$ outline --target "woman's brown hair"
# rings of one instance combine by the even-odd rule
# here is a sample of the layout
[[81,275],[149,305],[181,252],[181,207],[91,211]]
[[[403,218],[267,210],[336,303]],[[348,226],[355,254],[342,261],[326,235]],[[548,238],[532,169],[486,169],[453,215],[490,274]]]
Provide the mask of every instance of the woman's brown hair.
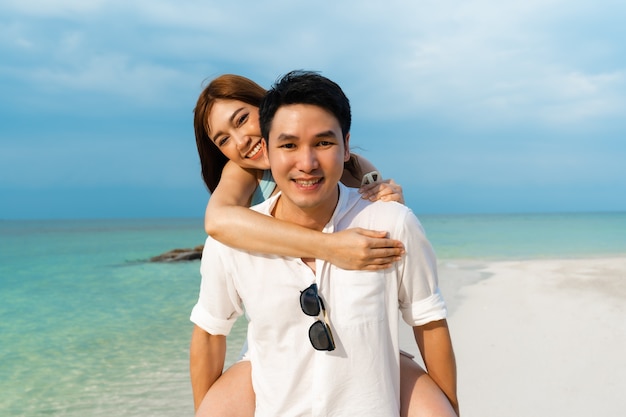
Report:
[[226,74],[213,79],[200,94],[194,112],[194,128],[197,147],[200,159],[202,176],[204,181],[210,192],[214,191],[220,180],[223,169],[228,160],[210,138],[210,129],[208,125],[208,116],[216,100],[222,99],[227,100],[238,100],[258,108],[266,92],[263,88],[254,82],[244,77],[231,74]]

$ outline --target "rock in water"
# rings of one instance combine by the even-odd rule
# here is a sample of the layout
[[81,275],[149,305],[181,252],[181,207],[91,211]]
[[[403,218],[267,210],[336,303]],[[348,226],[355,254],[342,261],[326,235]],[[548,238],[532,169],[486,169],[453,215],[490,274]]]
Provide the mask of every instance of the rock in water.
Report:
[[201,259],[203,248],[203,244],[194,248],[180,248],[174,249],[157,256],[150,258],[150,262],[170,262],[187,261]]

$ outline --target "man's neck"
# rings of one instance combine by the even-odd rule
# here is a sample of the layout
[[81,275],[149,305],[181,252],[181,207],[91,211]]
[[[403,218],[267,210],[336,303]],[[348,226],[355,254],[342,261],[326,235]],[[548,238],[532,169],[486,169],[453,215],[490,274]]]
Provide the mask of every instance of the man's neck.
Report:
[[283,195],[279,196],[272,213],[275,218],[295,224],[304,227],[315,230],[322,231],[330,220],[337,206],[339,198],[339,187],[337,187],[337,193],[335,198],[326,202],[321,206],[310,208],[303,208],[296,205],[292,202],[287,200]]

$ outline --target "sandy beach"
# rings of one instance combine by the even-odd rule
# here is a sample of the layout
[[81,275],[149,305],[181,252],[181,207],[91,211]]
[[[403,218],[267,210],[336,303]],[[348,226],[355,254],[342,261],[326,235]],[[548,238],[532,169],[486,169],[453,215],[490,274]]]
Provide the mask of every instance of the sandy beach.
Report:
[[[458,364],[461,413],[463,417],[531,417],[623,415],[626,405],[626,276],[626,257],[605,258],[509,261],[505,262],[443,261],[440,265],[440,284],[450,310],[449,321]],[[417,351],[408,326],[402,334],[401,346],[411,352]]]

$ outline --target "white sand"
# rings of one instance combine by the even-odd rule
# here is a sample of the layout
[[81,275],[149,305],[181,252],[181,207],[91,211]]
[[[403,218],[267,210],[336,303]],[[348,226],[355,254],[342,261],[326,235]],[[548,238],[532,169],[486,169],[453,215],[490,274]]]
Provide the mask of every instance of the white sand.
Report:
[[[602,259],[538,260],[488,263],[444,262],[440,265],[440,283],[450,310],[449,324],[451,329],[459,373],[459,396],[462,417],[496,417],[615,416],[626,415],[626,258]],[[401,345],[406,351],[417,352],[408,326],[403,334]]]

